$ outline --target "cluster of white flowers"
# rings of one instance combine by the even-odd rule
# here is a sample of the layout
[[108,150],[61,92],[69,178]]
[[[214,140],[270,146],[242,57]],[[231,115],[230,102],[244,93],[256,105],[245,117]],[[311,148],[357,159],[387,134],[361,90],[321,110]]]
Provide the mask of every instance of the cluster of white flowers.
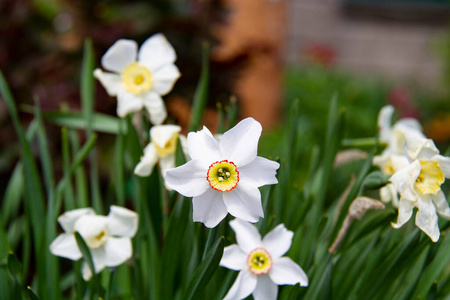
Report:
[[[205,126],[201,131],[188,133],[187,138],[181,135],[181,127],[176,125],[161,125],[168,115],[161,97],[169,92],[180,75],[174,63],[176,59],[175,51],[162,34],[157,34],[146,40],[138,52],[137,43],[131,40],[118,40],[102,58],[102,65],[109,73],[96,68],[94,75],[102,84],[109,95],[118,97],[117,113],[120,118],[145,108],[153,125],[150,131],[151,142],[145,147],[140,163],[135,166],[134,174],[141,176],[149,176],[158,160],[167,189],[173,189],[187,197],[193,197],[193,221],[201,222],[212,229],[229,214],[237,218],[229,223],[235,232],[238,244],[226,247],[220,265],[241,272],[225,298],[230,299],[242,299],[253,293],[254,299],[276,299],[279,285],[300,283],[302,287],[308,285],[308,278],[304,271],[288,257],[281,257],[290,249],[293,233],[280,224],[262,239],[255,227],[247,222],[258,222],[264,215],[259,187],[277,183],[276,172],[280,165],[276,162],[257,156],[258,143],[262,130],[261,124],[250,117],[245,119],[219,137],[214,137]],[[55,255],[75,260],[81,259],[82,255],[73,232],[78,232],[85,241],[91,253],[96,274],[106,267],[118,266],[132,256],[131,239],[137,231],[138,217],[135,212],[112,205],[109,216],[97,216],[91,208],[76,209],[65,213],[57,219],[64,231],[50,246],[50,251]],[[178,138],[187,158],[192,159],[180,167],[175,167],[175,154]],[[93,275],[85,262],[82,270],[85,281]]]
[[[450,209],[441,187],[446,178],[450,178],[450,158],[441,156],[433,141],[425,137],[417,120],[413,119],[401,119],[391,127],[391,118],[394,110],[392,106],[386,106],[380,112],[378,122],[380,133],[380,140],[386,143],[387,147],[381,155],[374,157],[373,162],[386,174],[392,174],[390,184],[381,189],[380,194],[381,199],[386,202],[392,200],[394,206],[398,207],[398,222],[391,224],[395,228],[399,228],[411,218],[414,206],[418,209],[414,223],[435,242],[439,239],[440,234],[437,215],[450,220]],[[397,199],[400,193],[400,200]]]

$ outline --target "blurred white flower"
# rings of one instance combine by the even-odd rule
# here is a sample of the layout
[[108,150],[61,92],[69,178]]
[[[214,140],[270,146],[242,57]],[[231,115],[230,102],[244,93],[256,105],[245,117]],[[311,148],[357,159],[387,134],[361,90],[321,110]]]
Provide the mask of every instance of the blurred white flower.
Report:
[[[50,252],[55,255],[73,260],[77,260],[83,257],[75,239],[74,232],[78,232],[83,238],[89,248],[93,261],[96,273],[98,273],[106,267],[113,267],[121,264],[132,257],[132,251],[131,238],[135,235],[138,225],[138,215],[134,212],[125,208],[112,205],[108,216],[97,216],[92,208],[86,208],[78,209],[66,212],[59,217],[58,221],[65,232],[61,234],[50,244]],[[85,261],[82,268],[83,278],[87,281],[92,277],[92,273]]]
[[101,61],[103,68],[112,72],[105,72],[99,69],[94,70],[94,75],[102,84],[110,96],[117,96],[117,116],[123,117],[130,113],[138,111],[145,107],[149,113],[151,122],[157,125],[162,123],[167,116],[167,112],[161,96],[165,95],[171,91],[175,82],[180,76],[179,70],[174,64],[176,57],[175,51],[163,34],[156,34],[146,40],[142,45],[138,53],[138,47],[136,42],[132,40],[120,39],[106,52]]
[[278,225],[262,239],[256,227],[249,223],[235,218],[230,224],[236,235],[237,244],[225,247],[223,256],[219,265],[230,269],[240,271],[236,280],[224,299],[243,299],[252,294],[255,300],[269,300],[277,298],[278,290],[278,285],[294,285],[298,283],[302,286],[308,286],[308,278],[303,269],[288,257],[282,257],[290,248],[293,236],[293,232],[287,230],[283,224]]
[[[380,110],[378,117],[378,121],[379,137],[380,141],[387,144],[387,146],[381,155],[373,156],[373,164],[379,167],[384,174],[390,175],[401,169],[409,164],[408,159],[404,150],[405,136],[407,134],[413,134],[425,138],[421,131],[423,129],[417,119],[409,118],[399,119],[392,127],[392,117],[394,110],[393,106],[387,105]],[[390,202],[390,200],[395,207],[398,207],[398,194],[396,189],[390,183],[380,189],[380,197],[383,202]]]
[[187,197],[193,197],[193,220],[202,222],[208,227],[214,227],[229,213],[237,218],[256,223],[263,214],[260,191],[258,187],[269,184],[277,184],[276,171],[279,167],[279,163],[257,156],[257,148],[262,129],[261,124],[252,118],[248,118],[243,120],[230,130],[224,133],[219,141],[213,137],[210,131],[205,126],[201,131],[189,133],[187,138],[188,150],[191,161],[177,168],[168,170],[165,178],[167,186]]
[[150,131],[151,142],[148,144],[144,150],[144,154],[141,159],[141,160],[135,168],[134,173],[139,176],[149,176],[152,172],[154,165],[159,161],[162,176],[165,177],[167,170],[175,167],[175,155],[178,137],[179,139],[185,155],[188,158],[186,137],[179,134],[181,131],[181,127],[176,125],[158,125],[152,127]]
[[397,223],[392,223],[393,228],[399,228],[411,218],[414,206],[418,209],[415,220],[415,224],[435,242],[439,239],[440,234],[437,214],[446,219],[450,219],[450,210],[444,194],[440,188],[446,178],[450,178],[450,158],[439,155],[439,151],[435,146],[432,140],[421,137],[413,133],[406,135],[406,142],[408,153],[411,163],[393,174],[390,180],[401,195],[398,208],[398,218]]

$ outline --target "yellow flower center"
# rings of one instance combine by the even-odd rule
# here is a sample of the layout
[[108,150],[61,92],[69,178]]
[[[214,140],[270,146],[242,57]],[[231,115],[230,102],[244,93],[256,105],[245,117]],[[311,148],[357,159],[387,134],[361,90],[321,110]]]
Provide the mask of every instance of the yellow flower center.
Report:
[[85,237],[85,241],[88,247],[91,248],[98,248],[102,246],[106,241],[108,237],[108,233],[105,227],[102,231],[100,231],[97,235],[86,238]]
[[423,194],[436,194],[440,189],[441,184],[443,183],[445,179],[444,175],[437,162],[435,161],[424,160],[420,160],[421,171],[415,182],[415,187]]
[[226,160],[221,160],[223,161],[216,162],[210,165],[207,174],[207,179],[211,187],[216,190],[223,192],[227,192],[230,191],[236,187],[239,181],[239,173],[235,164]]
[[177,143],[177,140],[179,135],[178,133],[174,133],[170,139],[162,146],[164,147],[159,146],[158,144],[154,143],[156,149],[159,156],[162,157],[175,152]]
[[263,248],[256,248],[250,252],[247,258],[247,264],[251,272],[255,274],[255,275],[266,274],[269,272],[272,266],[272,259],[269,253]]
[[395,173],[395,170],[390,160],[389,162],[388,162],[383,166],[382,171],[383,173],[389,175],[387,174],[391,174]]
[[152,87],[153,83],[152,76],[151,72],[145,67],[137,63],[132,63],[125,68],[124,68],[121,74],[122,81],[126,90],[136,95],[140,94],[140,93],[148,91]]

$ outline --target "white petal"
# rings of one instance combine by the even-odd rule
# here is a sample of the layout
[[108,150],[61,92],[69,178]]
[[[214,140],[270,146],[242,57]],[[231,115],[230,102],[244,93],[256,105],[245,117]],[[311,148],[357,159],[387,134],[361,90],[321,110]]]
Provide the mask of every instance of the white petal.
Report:
[[119,238],[109,237],[104,245],[104,259],[105,266],[112,267],[120,265],[132,257],[132,248],[131,239],[125,237]]
[[277,299],[278,291],[278,285],[273,282],[268,275],[264,274],[257,276],[257,284],[252,294],[254,299],[255,300],[275,300]]
[[165,178],[167,171],[167,170],[171,169],[175,167],[175,153],[171,153],[163,157],[161,157],[159,162],[161,170],[161,175]]
[[253,222],[258,222],[260,217],[264,217],[264,213],[262,209],[261,196],[260,192],[257,187],[256,187],[242,183],[238,183],[235,189],[229,192],[224,192],[223,197],[225,204],[229,213],[235,217],[246,221]]
[[180,73],[177,67],[173,64],[168,64],[163,66],[156,71],[152,74],[153,84],[153,89],[160,95],[165,95],[171,91],[174,85],[176,80],[180,77]]
[[212,228],[216,226],[220,221],[224,219],[228,212],[222,198],[222,192],[217,191],[209,187],[203,194],[193,197],[192,201],[193,203],[193,222],[200,222],[204,223],[206,227]]
[[420,173],[420,161],[416,160],[406,167],[401,169],[395,173],[391,176],[390,180],[393,184],[402,197],[414,201],[418,199],[417,194],[414,189],[414,185]]
[[95,272],[97,275],[99,273],[105,268],[106,264],[105,258],[106,258],[104,245],[98,248],[90,248],[90,253],[94,264]]
[[436,207],[436,211],[439,215],[440,216],[448,220],[450,220],[450,210],[449,205],[442,190],[439,190],[437,194],[436,195],[432,195],[431,197]]
[[406,156],[397,154],[392,154],[390,157],[390,162],[394,170],[397,171],[408,166],[409,164],[408,158]]
[[308,286],[308,278],[306,274],[300,266],[293,261],[288,257],[280,257],[282,258],[274,259],[272,267],[268,274],[274,283],[278,285],[293,285],[298,283],[302,286]]
[[135,212],[126,208],[121,207],[113,205],[110,206],[110,211],[107,217],[107,226],[109,234],[115,236],[126,237],[130,238],[134,236],[138,228],[138,214]]
[[100,82],[106,90],[109,96],[117,96],[118,93],[122,90],[123,90],[121,77],[119,75],[107,72],[103,72],[103,71],[99,69],[95,69],[94,72],[94,77],[100,81]]
[[250,223],[239,219],[235,219],[230,221],[229,225],[231,226],[234,231],[236,235],[236,240],[240,248],[244,253],[248,253],[257,248],[262,246],[261,237],[256,227]]
[[117,98],[117,115],[122,118],[131,113],[140,111],[142,109],[143,105],[143,100],[142,96],[136,95],[135,95],[124,90],[123,90],[118,93]]
[[221,157],[219,149],[219,143],[212,135],[208,128],[204,127],[201,131],[194,132],[190,132],[187,137],[187,140],[189,156],[194,160],[196,159],[200,161],[203,167],[207,169],[211,164],[217,161],[221,161]]
[[244,182],[254,186],[258,187],[270,184],[274,184],[278,183],[276,176],[276,170],[279,168],[280,164],[276,162],[257,156],[253,161],[246,165],[241,167],[238,169],[239,173],[240,182]]
[[446,178],[450,178],[450,157],[446,157],[439,155],[437,155],[433,157],[432,160],[434,160],[439,163],[439,168],[441,169],[444,174]]
[[108,70],[113,71],[117,73],[121,73],[123,69],[132,63],[136,61],[137,51],[138,46],[136,42],[132,40],[120,39],[113,44],[108,50],[102,58],[101,62],[103,67]]
[[152,142],[153,142],[160,147],[163,148],[166,144],[174,135],[175,134],[181,132],[181,127],[177,125],[174,125],[171,124],[167,125],[161,125],[153,126],[150,130],[150,134]]
[[421,132],[423,128],[418,120],[413,118],[404,118],[397,121],[394,126],[394,130],[404,131],[409,130],[414,130],[417,132]]
[[408,151],[408,155],[413,159],[428,159],[435,155],[440,154],[434,143],[431,139],[424,138],[422,132],[412,131],[408,131],[405,135],[406,142]]
[[77,260],[81,258],[82,254],[79,249],[75,238],[74,234],[70,233],[63,233],[58,236],[50,245],[50,252],[54,255],[66,258],[73,260]]
[[206,179],[207,170],[202,168],[197,160],[191,160],[185,164],[176,168],[168,170],[167,171],[165,179],[166,184],[172,189],[185,196],[188,197],[198,196],[204,193],[204,192],[211,187]]
[[431,238],[432,241],[435,242],[439,239],[440,233],[438,225],[438,218],[436,213],[436,209],[434,205],[429,197],[425,197],[417,202],[417,206],[418,210],[416,216],[415,223],[417,227],[418,227]]
[[254,290],[256,286],[257,282],[257,277],[247,269],[248,270],[242,270],[238,275],[235,282],[226,295],[223,300],[243,299],[250,295]]
[[244,269],[247,265],[247,254],[242,251],[238,245],[234,244],[224,248],[224,252],[221,260],[219,265],[226,268],[238,271]]
[[134,173],[139,176],[148,176],[151,174],[154,167],[158,159],[158,157],[156,149],[152,143],[150,143],[144,150],[144,154],[140,161],[136,166],[134,170]]
[[392,116],[394,111],[394,107],[391,105],[385,105],[380,111],[378,115],[378,129],[379,131],[380,141],[388,143],[391,134],[391,130]]
[[146,66],[153,72],[154,72],[159,68],[167,64],[171,64],[175,62],[176,58],[176,54],[173,48],[166,38],[163,34],[155,34],[149,38],[142,44],[138,54],[140,63]]
[[70,233],[74,232],[74,225],[75,223],[78,219],[79,218],[84,215],[95,215],[95,211],[91,208],[80,208],[82,209],[77,209],[69,211],[64,213],[60,216],[58,217],[58,221],[61,226],[64,230],[65,232]]
[[223,157],[235,163],[239,167],[243,166],[254,160],[257,154],[258,143],[262,130],[261,124],[252,118],[246,118],[240,122],[234,127],[224,133],[220,141],[220,152]]
[[164,122],[164,121],[167,117],[167,113],[165,105],[163,100],[160,95],[152,91],[150,91],[143,96],[143,103],[148,112],[150,116],[150,122],[155,125],[158,125]]
[[383,202],[387,203],[391,201],[394,207],[398,207],[399,200],[398,195],[398,193],[395,187],[392,183],[390,183],[380,189],[380,198]]
[[83,216],[82,216],[75,222],[74,229],[79,232],[79,233],[85,240],[90,237],[94,237],[96,236],[106,228],[107,224],[107,217],[103,216],[96,215],[94,216],[89,215],[85,215]]
[[267,234],[265,236],[262,241],[262,247],[268,251],[273,259],[278,258],[285,254],[289,249],[291,245],[294,233],[292,231],[288,231],[285,227],[284,224],[280,224]]
[[404,224],[411,218],[413,210],[414,204],[414,203],[409,200],[402,197],[399,202],[398,209],[398,219],[396,223],[391,223],[392,227],[395,228],[399,228]]

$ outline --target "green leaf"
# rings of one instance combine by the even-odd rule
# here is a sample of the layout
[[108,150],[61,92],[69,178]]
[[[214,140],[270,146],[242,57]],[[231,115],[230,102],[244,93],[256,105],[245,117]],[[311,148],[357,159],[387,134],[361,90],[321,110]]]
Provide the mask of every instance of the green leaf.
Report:
[[178,263],[181,255],[183,255],[184,250],[179,247],[180,241],[182,241],[184,234],[184,229],[188,221],[189,205],[189,201],[183,197],[179,197],[170,218],[162,253],[161,274],[161,299],[172,299],[174,291],[174,280],[175,272],[178,267]]
[[[77,129],[83,129],[87,130],[89,125],[92,130],[105,133],[116,134],[120,134],[120,125],[121,119],[116,117],[103,114],[99,113],[93,113],[90,125],[86,122],[83,112],[79,111],[62,112],[60,111],[49,111],[45,112],[42,112],[42,117],[44,120],[54,124],[70,128]],[[29,113],[33,113],[33,108],[26,105],[22,105],[21,108],[24,112]]]
[[365,177],[365,178],[362,184],[362,188],[365,189],[378,189],[384,186],[389,183],[389,178],[392,176],[383,174],[381,171],[375,171],[370,173]]
[[206,255],[195,272],[182,298],[187,300],[194,299],[198,299],[198,292],[202,291],[212,277],[216,270],[219,264],[223,254],[224,248],[224,238],[220,236],[216,241]]
[[12,252],[10,252],[7,257],[7,266],[10,273],[20,285],[19,281],[20,275],[21,277],[22,266],[19,260],[16,255]]
[[322,300],[332,299],[332,283],[331,283],[333,263],[332,262],[332,255],[330,254],[323,263],[320,264],[319,268],[310,281],[310,285],[307,289],[307,292],[304,298],[307,299],[324,299]]
[[92,273],[92,278],[96,277],[95,267],[93,261],[89,248],[86,243],[82,237],[78,232],[74,232],[74,234],[78,247],[82,254],[84,259],[88,265]]
[[74,232],[75,237],[78,247],[80,250],[86,263],[88,264],[90,271],[91,269],[92,276],[90,280],[91,281],[94,288],[95,289],[91,290],[91,294],[95,295],[102,296],[103,292],[102,288],[101,288],[98,274],[96,274],[94,264],[89,248],[82,237],[78,232]]
[[175,154],[176,162],[176,166],[178,166],[182,165],[186,163],[186,159],[181,143],[180,138],[178,138],[177,141],[176,151]]
[[[22,155],[24,168],[25,182],[26,208],[31,217],[33,234],[37,250],[42,249],[43,235],[42,229],[45,217],[44,206],[44,195],[39,175],[29,142],[28,142],[24,131],[21,125],[13,97],[4,77],[0,71],[0,92],[5,101],[16,131],[19,137],[22,150]],[[36,253],[38,257],[41,253]]]
[[[9,179],[2,202],[2,207],[1,211],[2,217],[2,223],[1,225],[6,227],[10,218],[14,218],[17,214],[20,207],[22,197],[23,197],[24,182],[23,173],[23,164],[19,161],[16,165]],[[0,253],[0,257],[4,257]],[[1,249],[1,242],[0,247]]]
[[125,129],[126,125],[126,120],[121,120],[120,127],[121,133],[117,136],[115,144],[114,153],[114,167],[113,175],[115,192],[117,200],[118,205],[123,206],[125,205],[125,173],[124,169],[125,169],[124,163],[125,159],[125,137],[123,133]]
[[197,131],[202,121],[203,112],[205,108],[208,95],[209,85],[209,44],[204,41],[202,51],[202,68],[200,77],[194,97],[192,111],[191,122],[189,126],[189,131]]
[[27,286],[27,294],[30,300],[39,300],[39,298],[35,292],[34,292],[30,286]]
[[227,110],[228,130],[236,124],[238,108],[236,95],[235,97],[233,94],[230,98],[230,105],[225,108],[226,112]]
[[424,298],[427,293],[430,295],[433,294],[432,288],[434,283],[439,279],[439,277],[450,264],[450,235],[445,232],[444,231],[438,244],[433,244],[433,246],[437,248],[437,252],[431,261],[427,263],[425,268],[422,272],[419,282],[416,286],[413,298],[412,299]]
[[39,102],[37,98],[35,98],[35,116],[38,125],[37,134],[39,146],[39,150],[41,162],[47,194],[51,194],[53,192],[54,184],[54,179],[53,166],[49,147],[48,140],[43,122],[41,111],[39,106]]
[[92,133],[93,128],[92,123],[94,107],[94,103],[95,89],[93,72],[94,70],[94,56],[93,52],[92,43],[90,39],[86,39],[84,43],[84,48],[82,65],[80,83],[81,81],[81,99],[83,111],[83,115],[87,126],[86,130],[89,137]]

